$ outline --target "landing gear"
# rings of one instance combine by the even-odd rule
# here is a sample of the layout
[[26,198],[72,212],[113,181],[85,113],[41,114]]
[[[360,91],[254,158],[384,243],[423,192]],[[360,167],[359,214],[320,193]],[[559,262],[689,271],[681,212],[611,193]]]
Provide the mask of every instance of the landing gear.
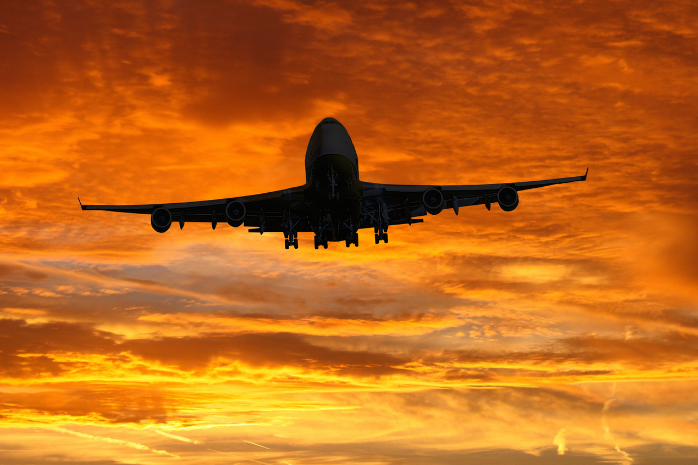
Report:
[[296,249],[298,248],[298,241],[297,234],[296,232],[292,232],[289,234],[285,234],[287,238],[286,240],[285,238],[285,249],[289,249],[291,245],[292,246]]
[[301,220],[300,218],[294,222],[293,217],[291,210],[285,210],[283,214],[283,230],[285,239],[285,248],[288,249],[292,246],[297,250],[298,246],[297,227]]
[[345,243],[346,247],[350,247],[352,244],[358,247],[358,234],[355,232],[346,236],[345,241]]
[[314,245],[316,250],[320,247],[318,246],[323,246],[324,250],[328,248],[328,242],[326,238],[322,238],[316,235],[314,238]]
[[377,216],[373,216],[372,212],[368,212],[371,217],[374,229],[375,244],[379,244],[383,240],[387,245],[388,241],[388,236],[387,232],[389,225],[388,207],[384,204],[379,204],[378,207]]

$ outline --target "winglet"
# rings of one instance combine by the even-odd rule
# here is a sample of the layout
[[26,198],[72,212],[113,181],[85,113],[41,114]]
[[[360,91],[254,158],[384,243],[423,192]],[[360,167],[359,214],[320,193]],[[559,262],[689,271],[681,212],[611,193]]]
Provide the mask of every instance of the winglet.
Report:
[[588,167],[584,176],[582,176],[581,180],[584,181],[586,181],[589,169]]
[[86,207],[82,205],[81,201],[80,200],[78,196],[78,200],[82,210],[86,210]]

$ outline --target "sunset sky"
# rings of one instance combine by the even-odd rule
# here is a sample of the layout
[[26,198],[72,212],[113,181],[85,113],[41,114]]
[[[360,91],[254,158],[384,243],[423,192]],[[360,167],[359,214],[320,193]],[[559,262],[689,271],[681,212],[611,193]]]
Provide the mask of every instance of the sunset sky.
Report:
[[[698,462],[698,8],[695,0],[481,1],[114,0],[0,1],[0,461],[3,465],[230,464],[298,465],[615,464],[694,464]],[[165,203],[224,198],[281,189],[305,183],[304,154],[313,127],[327,115],[342,121],[356,145],[362,181],[408,184],[472,184],[523,181],[581,175],[590,166],[588,181],[524,192],[515,212],[477,206],[427,217],[424,224],[390,227],[390,244],[373,245],[373,230],[361,231],[359,249],[331,242],[328,250],[315,250],[311,234],[300,234],[300,249],[284,250],[282,234],[250,234],[243,228],[192,223],[155,234],[147,216],[81,211],[76,197],[89,204]]]

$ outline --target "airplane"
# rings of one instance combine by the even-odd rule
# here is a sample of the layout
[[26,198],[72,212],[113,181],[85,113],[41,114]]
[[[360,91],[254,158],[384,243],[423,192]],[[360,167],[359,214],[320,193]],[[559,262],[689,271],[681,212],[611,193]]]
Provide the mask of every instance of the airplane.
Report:
[[588,171],[582,176],[536,181],[477,185],[401,185],[366,182],[359,179],[358,155],[347,130],[336,118],[326,117],[316,126],[310,138],[305,158],[306,184],[297,187],[254,195],[193,202],[137,205],[82,205],[78,197],[82,210],[98,210],[150,215],[152,228],[159,233],[167,232],[173,222],[178,222],[181,230],[187,222],[209,222],[214,230],[218,222],[226,222],[232,227],[247,226],[251,233],[284,232],[285,248],[298,248],[298,232],[314,232],[314,247],[328,249],[328,242],[344,241],[346,246],[359,245],[358,229],[373,228],[375,243],[388,243],[388,227],[393,225],[421,223],[427,214],[436,215],[446,209],[451,209],[458,215],[460,207],[483,205],[489,210],[496,201],[503,211],[512,212],[519,204],[519,191],[559,184],[587,180]]

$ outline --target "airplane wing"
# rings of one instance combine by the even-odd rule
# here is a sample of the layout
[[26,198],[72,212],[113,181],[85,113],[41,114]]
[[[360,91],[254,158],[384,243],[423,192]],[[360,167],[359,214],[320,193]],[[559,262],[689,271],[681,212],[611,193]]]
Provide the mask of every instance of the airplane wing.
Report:
[[[286,212],[292,211],[296,214],[304,212],[307,208],[304,195],[306,186],[299,186],[293,188],[254,195],[202,201],[175,203],[132,205],[84,205],[80,203],[82,210],[93,210],[152,215],[151,224],[156,231],[161,232],[166,231],[171,223],[179,222],[181,227],[187,222],[204,222],[211,223],[214,229],[218,222],[227,222],[234,226],[244,225],[259,228],[253,232],[276,231],[283,231],[283,222],[288,220]],[[301,221],[296,226],[298,231],[311,230],[307,222],[301,218],[295,217],[290,220],[294,222]]]
[[438,214],[444,209],[453,209],[457,215],[460,207],[484,204],[489,210],[492,203],[497,203],[506,211],[510,211],[517,207],[519,201],[518,192],[520,191],[560,184],[587,180],[588,168],[585,175],[547,180],[509,183],[474,185],[447,185],[443,186],[429,185],[402,185],[382,184],[363,182],[363,191],[365,207],[365,215],[373,219],[372,225],[380,217],[392,224],[402,224],[423,221],[411,219],[428,214]]

